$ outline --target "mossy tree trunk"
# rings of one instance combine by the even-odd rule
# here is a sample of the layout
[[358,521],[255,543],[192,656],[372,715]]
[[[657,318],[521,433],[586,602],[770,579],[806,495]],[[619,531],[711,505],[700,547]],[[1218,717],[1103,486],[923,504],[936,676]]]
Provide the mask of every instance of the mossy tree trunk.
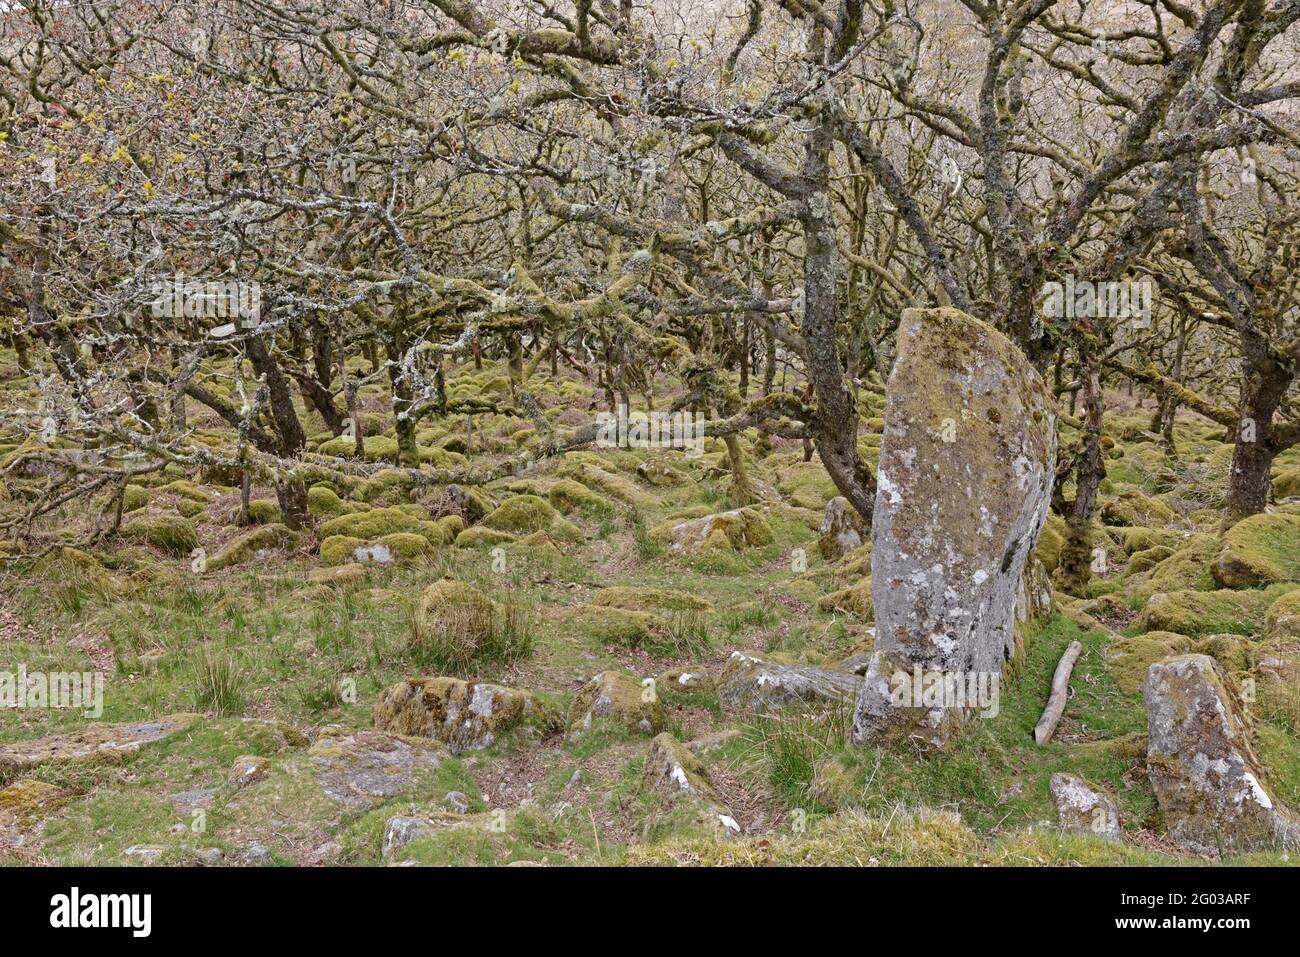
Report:
[[1083,345],[1081,351],[1081,395],[1084,406],[1084,425],[1082,447],[1075,463],[1076,492],[1067,520],[1067,532],[1056,575],[1058,586],[1067,593],[1079,597],[1086,596],[1092,570],[1093,518],[1100,484],[1106,473],[1101,450],[1104,405],[1100,381],[1101,361],[1094,350]]

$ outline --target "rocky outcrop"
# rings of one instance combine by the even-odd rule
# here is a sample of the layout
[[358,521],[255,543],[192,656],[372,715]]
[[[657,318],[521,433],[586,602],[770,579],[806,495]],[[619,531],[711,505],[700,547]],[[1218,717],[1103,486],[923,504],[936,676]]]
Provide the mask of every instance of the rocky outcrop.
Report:
[[795,702],[816,703],[832,703],[852,698],[857,692],[860,679],[848,671],[832,671],[801,663],[791,663],[738,651],[732,653],[719,678],[719,691],[723,706],[728,709],[752,711],[769,711]]
[[1057,808],[1059,825],[1062,830],[1079,831],[1113,839],[1121,838],[1118,812],[1115,803],[1110,797],[1089,787],[1082,779],[1069,774],[1057,773],[1052,775],[1050,782],[1050,790]]
[[545,720],[543,709],[530,692],[484,682],[468,682],[448,676],[424,679],[408,679],[387,689],[379,695],[373,713],[375,728],[407,735],[436,739],[447,744],[453,753],[484,748],[494,743],[502,732],[530,720]]
[[1215,855],[1276,848],[1300,849],[1300,827],[1291,812],[1279,805],[1262,784],[1263,775],[1250,743],[1250,730],[1237,692],[1226,672],[1209,655],[1187,654],[1160,661],[1150,666],[1143,690],[1148,717],[1148,776],[1169,832],[1178,844],[1197,853]]
[[1005,337],[990,326],[953,309],[905,310],[898,334],[898,356],[889,380],[872,531],[872,585],[877,638],[855,713],[853,737],[859,743],[903,737],[926,746],[941,747],[969,712],[967,707],[895,704],[895,677],[918,668],[966,679],[998,674],[1017,649],[1015,611],[1022,573],[1047,516],[1055,455],[1055,432],[1051,396],[1025,356]]
[[133,754],[145,745],[157,741],[189,726],[202,718],[199,714],[180,713],[145,722],[92,725],[78,731],[0,744],[0,778],[16,770],[48,764],[59,764],[87,760],[110,760]]

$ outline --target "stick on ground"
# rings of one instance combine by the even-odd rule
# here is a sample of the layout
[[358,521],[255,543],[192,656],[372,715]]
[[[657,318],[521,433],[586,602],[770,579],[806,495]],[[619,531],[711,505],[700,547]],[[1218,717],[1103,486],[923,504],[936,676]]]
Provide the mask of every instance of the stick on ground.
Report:
[[1082,651],[1082,644],[1077,640],[1071,642],[1059,661],[1052,680],[1052,687],[1048,702],[1041,718],[1035,728],[1034,737],[1037,745],[1044,745],[1050,740],[1063,713],[1067,700],[1068,685],[1073,668]]

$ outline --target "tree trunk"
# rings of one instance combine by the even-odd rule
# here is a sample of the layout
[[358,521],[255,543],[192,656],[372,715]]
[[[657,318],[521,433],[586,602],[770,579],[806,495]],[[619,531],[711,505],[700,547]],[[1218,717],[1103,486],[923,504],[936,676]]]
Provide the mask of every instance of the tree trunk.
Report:
[[1231,476],[1223,523],[1224,529],[1251,515],[1262,512],[1266,506],[1270,487],[1270,473],[1273,460],[1279,451],[1275,442],[1273,419],[1292,379],[1281,366],[1273,364],[1268,367],[1248,369],[1244,377],[1240,424],[1235,437]]

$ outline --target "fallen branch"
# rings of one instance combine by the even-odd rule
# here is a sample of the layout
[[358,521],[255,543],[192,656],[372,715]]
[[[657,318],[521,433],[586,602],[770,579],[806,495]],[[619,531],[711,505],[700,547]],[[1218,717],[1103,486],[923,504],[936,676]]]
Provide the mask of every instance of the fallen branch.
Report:
[[1037,745],[1044,745],[1050,740],[1063,713],[1066,703],[1069,682],[1073,668],[1082,651],[1082,644],[1078,641],[1072,641],[1059,661],[1053,677],[1051,693],[1046,707],[1034,731],[1034,737]]

